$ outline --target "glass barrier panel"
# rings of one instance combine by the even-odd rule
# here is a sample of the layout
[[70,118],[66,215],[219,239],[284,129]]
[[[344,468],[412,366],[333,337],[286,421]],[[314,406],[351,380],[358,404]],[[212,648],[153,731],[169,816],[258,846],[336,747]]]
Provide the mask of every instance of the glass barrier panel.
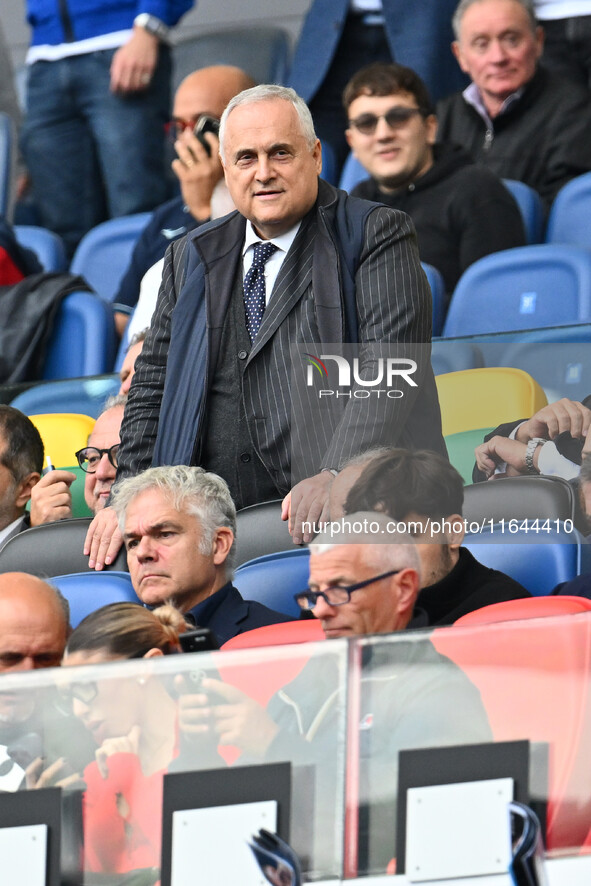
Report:
[[[163,780],[165,773],[213,769],[286,761],[292,763],[291,840],[300,857],[308,880],[340,876],[342,862],[347,671],[348,643],[338,642],[159,657],[146,660],[122,661],[3,675],[0,684],[0,792],[63,785],[66,791],[83,790],[84,867],[88,883],[118,886],[127,871],[142,869],[146,885],[159,879]],[[65,827],[79,827],[74,820]]]
[[396,810],[398,783],[398,754],[401,750],[521,740],[530,740],[529,792],[532,801],[546,808],[545,842],[549,856],[578,855],[591,845],[591,704],[591,612],[571,615],[461,627],[443,627],[431,632],[419,631],[358,640],[361,660],[358,763],[359,807],[358,867],[360,875],[383,873],[396,857]]

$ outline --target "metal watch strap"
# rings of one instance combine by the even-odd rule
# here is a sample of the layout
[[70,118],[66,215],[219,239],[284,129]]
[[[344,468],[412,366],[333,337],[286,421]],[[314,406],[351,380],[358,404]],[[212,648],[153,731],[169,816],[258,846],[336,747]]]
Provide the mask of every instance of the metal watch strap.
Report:
[[534,437],[529,440],[526,446],[525,459],[525,463],[528,474],[538,474],[539,472],[534,465],[533,458],[535,451],[539,445],[543,445],[547,442],[544,438]]

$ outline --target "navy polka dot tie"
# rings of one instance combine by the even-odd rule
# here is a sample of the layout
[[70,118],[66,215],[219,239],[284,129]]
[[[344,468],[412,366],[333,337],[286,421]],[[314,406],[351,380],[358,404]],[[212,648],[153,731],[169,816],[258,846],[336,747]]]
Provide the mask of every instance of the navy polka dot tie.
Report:
[[258,243],[254,246],[253,262],[249,270],[245,275],[243,284],[246,325],[251,341],[255,339],[261,324],[266,304],[265,281],[264,270],[266,262],[277,249],[275,245],[269,242]]

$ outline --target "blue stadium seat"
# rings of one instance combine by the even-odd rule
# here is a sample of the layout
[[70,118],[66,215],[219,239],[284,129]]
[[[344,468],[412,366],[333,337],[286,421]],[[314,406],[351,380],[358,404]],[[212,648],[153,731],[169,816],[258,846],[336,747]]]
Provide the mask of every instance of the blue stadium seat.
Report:
[[590,569],[591,565],[590,559],[591,547],[576,530],[571,534],[546,534],[520,531],[514,534],[509,534],[505,523],[505,531],[501,532],[498,525],[492,533],[467,535],[463,543],[479,561],[489,567],[503,571],[519,582],[535,596],[542,596],[550,593],[557,584],[570,579]]
[[103,374],[111,371],[115,354],[116,340],[111,306],[93,293],[85,292],[75,292],[65,297],[60,306],[49,342],[43,375],[43,379],[61,379]]
[[115,375],[102,377],[81,379],[66,379],[40,384],[26,390],[11,401],[11,405],[27,415],[72,412],[98,418],[108,397],[117,394],[120,386],[119,378]]
[[500,365],[521,368],[534,377],[544,390],[550,403],[565,396],[573,400],[581,400],[591,393],[591,345],[588,340],[584,342],[573,341],[557,343],[527,341],[519,343],[509,343],[503,351],[500,361]]
[[64,245],[62,239],[53,232],[41,227],[30,225],[19,225],[14,228],[15,234],[19,244],[29,249],[35,253],[45,271],[50,272],[60,272],[67,270],[67,259]]
[[339,188],[349,192],[358,184],[368,178],[369,174],[354,155],[350,153],[344,164],[339,183]]
[[432,334],[436,336],[440,335],[442,330],[445,317],[446,307],[446,301],[445,286],[443,278],[440,272],[433,266],[424,262],[420,262],[425,273],[431,289],[432,297]]
[[568,246],[536,245],[502,251],[482,258],[467,269],[461,278],[452,297],[443,329],[443,337],[469,335],[591,321],[591,252],[578,247]]
[[561,188],[552,205],[549,216],[546,234],[546,242],[556,244],[565,243],[590,248],[591,244],[591,173],[587,173],[573,179]]
[[297,548],[292,550],[266,555],[249,561],[238,567],[235,573],[233,582],[240,592],[244,599],[257,601],[272,609],[297,618],[300,614],[300,609],[293,598],[295,594],[307,588],[309,575],[309,551],[305,548]]
[[90,285],[102,298],[112,303],[115,296],[121,279],[129,263],[134,246],[141,232],[150,218],[150,213],[141,213],[112,219],[97,226],[87,233],[78,246],[71,262],[70,271],[83,276]]
[[14,126],[10,117],[5,112],[0,112],[0,215],[8,217],[11,206],[12,196],[13,173],[15,160],[15,141]]
[[517,180],[503,179],[503,183],[516,201],[522,217],[528,244],[538,244],[543,242],[543,232],[545,216],[544,206],[539,193],[526,184]]
[[470,342],[452,340],[433,340],[431,347],[431,364],[435,375],[481,367],[485,365],[482,353],[478,345]]
[[173,72],[173,90],[176,90],[181,81],[194,70],[212,65],[227,64],[242,68],[258,83],[274,83],[281,84],[285,82],[290,58],[290,41],[288,33],[284,29],[261,25],[248,27],[232,28],[210,33],[199,34],[180,41],[172,48]]
[[72,628],[76,628],[82,619],[92,612],[108,604],[119,602],[130,602],[142,605],[134,590],[129,573],[113,571],[107,572],[91,572],[75,573],[51,577],[51,583],[57,587],[68,601],[70,606],[70,621]]
[[321,141],[322,151],[322,167],[321,178],[335,186],[338,184],[338,173],[336,157],[334,150],[330,144],[325,141]]

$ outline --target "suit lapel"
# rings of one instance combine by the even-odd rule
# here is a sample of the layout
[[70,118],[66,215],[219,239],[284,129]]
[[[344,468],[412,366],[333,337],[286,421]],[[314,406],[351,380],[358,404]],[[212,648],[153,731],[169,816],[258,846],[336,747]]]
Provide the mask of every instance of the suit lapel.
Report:
[[300,299],[312,281],[312,269],[316,226],[315,222],[303,223],[282,265],[277,278],[258,333],[249,357],[249,363],[271,338]]

